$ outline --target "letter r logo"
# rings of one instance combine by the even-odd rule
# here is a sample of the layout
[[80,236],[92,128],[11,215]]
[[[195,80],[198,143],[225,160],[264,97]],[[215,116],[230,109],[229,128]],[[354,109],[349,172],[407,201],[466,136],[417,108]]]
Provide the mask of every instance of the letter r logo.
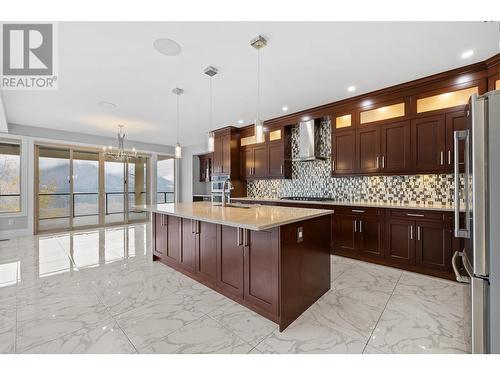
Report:
[[3,49],[3,75],[53,75],[53,33],[52,24],[4,24],[2,41]]

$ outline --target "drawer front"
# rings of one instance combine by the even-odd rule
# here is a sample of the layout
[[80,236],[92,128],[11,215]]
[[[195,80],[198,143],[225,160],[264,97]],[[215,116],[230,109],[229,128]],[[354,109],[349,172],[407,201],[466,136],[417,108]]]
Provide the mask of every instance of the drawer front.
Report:
[[390,216],[396,218],[401,218],[419,220],[442,221],[450,215],[444,212],[436,211],[412,210],[408,210],[394,209],[390,211]]
[[383,213],[383,209],[378,208],[362,207],[355,207],[343,206],[339,208],[339,212],[343,214],[353,215],[372,216],[381,216]]

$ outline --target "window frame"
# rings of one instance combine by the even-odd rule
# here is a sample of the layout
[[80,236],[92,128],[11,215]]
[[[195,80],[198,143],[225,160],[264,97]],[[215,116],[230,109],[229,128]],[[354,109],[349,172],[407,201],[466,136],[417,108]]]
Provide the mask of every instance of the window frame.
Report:
[[164,204],[162,203],[158,203],[158,163],[164,160],[172,160],[173,164],[173,180],[174,178],[173,185],[174,203],[178,202],[178,196],[177,175],[178,161],[174,155],[168,154],[160,154],[160,153],[156,155],[154,175],[154,194],[152,190],[154,200],[152,202],[155,204]]
[[0,135],[0,143],[8,143],[18,145],[20,150],[19,157],[19,182],[20,190],[19,188],[20,211],[0,212],[0,218],[21,217],[27,216],[27,203],[28,205],[27,195],[28,185],[29,181],[27,177],[28,169],[27,161],[28,147],[28,141],[21,138],[7,137]]

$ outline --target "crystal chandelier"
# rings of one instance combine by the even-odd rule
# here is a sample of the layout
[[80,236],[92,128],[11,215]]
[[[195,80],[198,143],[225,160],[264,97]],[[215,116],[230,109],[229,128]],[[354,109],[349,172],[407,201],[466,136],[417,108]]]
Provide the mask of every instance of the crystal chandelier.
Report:
[[119,129],[117,134],[118,140],[118,148],[113,148],[112,146],[104,147],[103,148],[104,153],[106,157],[111,159],[118,160],[126,160],[130,158],[137,158],[137,151],[133,147],[131,152],[124,149],[124,143],[125,135],[123,131],[124,125],[119,124],[118,127]]

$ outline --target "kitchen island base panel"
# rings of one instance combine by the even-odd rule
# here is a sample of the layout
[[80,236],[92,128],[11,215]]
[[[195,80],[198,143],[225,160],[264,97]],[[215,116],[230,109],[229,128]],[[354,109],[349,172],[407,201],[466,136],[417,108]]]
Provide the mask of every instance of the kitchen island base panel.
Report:
[[[167,215],[154,213],[153,242],[154,246],[153,259],[159,261],[278,324],[281,332],[330,289],[330,236],[331,214],[265,230],[256,231],[193,220],[176,220]],[[194,253],[196,266],[194,270],[182,264],[182,257],[175,263],[170,255],[173,254]],[[169,222],[176,226],[168,229]],[[179,240],[172,238],[177,235]]]

